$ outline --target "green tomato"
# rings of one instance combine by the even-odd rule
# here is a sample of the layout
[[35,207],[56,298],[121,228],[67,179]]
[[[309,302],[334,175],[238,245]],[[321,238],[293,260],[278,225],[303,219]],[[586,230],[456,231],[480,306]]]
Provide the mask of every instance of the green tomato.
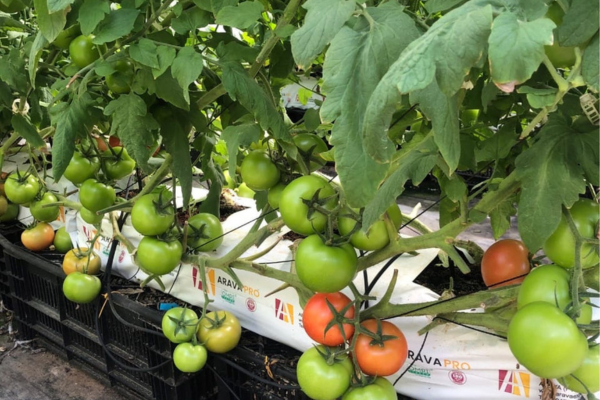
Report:
[[242,162],[241,167],[241,175],[242,179],[250,189],[257,191],[266,190],[274,186],[279,182],[280,176],[280,171],[266,153],[260,150],[256,150],[249,153]]
[[19,176],[16,172],[7,177],[5,184],[5,191],[7,199],[13,203],[18,204],[23,204],[28,203],[34,200],[40,189],[40,181],[33,175],[29,174]]
[[177,240],[166,241],[160,240],[154,237],[145,236],[138,246],[136,257],[137,262],[144,272],[153,275],[162,275],[167,274],[174,270],[180,264],[183,251],[182,244]]
[[79,192],[80,201],[83,206],[92,212],[96,212],[106,208],[114,204],[116,200],[116,196],[114,188],[98,181],[94,179],[87,179],[82,185]]
[[200,213],[189,218],[188,222],[189,226],[188,235],[188,246],[195,251],[206,252],[215,250],[223,243],[223,229],[220,220],[212,214],[208,213]]
[[81,34],[80,28],[79,24],[75,24],[66,29],[59,33],[55,40],[51,43],[54,45],[64,50],[68,49],[71,43],[75,38]]
[[570,390],[580,393],[585,394],[588,392],[595,393],[600,391],[600,345],[594,345],[589,348],[586,356],[581,366],[569,375],[566,376],[560,379],[560,382]]
[[94,212],[89,210],[84,207],[82,207],[79,211],[81,217],[86,223],[90,224],[95,225],[101,222],[103,218],[103,215],[99,215]]
[[5,196],[1,195],[0,196],[0,216],[4,215],[7,212],[8,208],[8,201]]
[[134,75],[134,68],[132,63],[128,60],[120,60],[115,63],[114,67],[115,71],[114,73],[106,77],[106,83],[109,90],[116,94],[125,94],[130,92],[131,84],[133,83]]
[[57,252],[63,254],[67,253],[69,250],[73,249],[73,245],[71,237],[66,231],[65,227],[60,227],[55,233],[53,244]]
[[460,118],[462,122],[465,126],[470,126],[474,125],[477,121],[479,113],[479,109],[469,109],[465,110],[461,110]]
[[[573,268],[575,259],[575,240],[571,232],[565,217],[562,216],[558,226],[552,235],[545,242],[543,249],[548,258],[558,265],[565,268]],[[600,215],[600,205],[592,200],[586,199],[580,199],[571,207],[570,212],[573,220],[579,232],[583,237],[592,239],[596,237]],[[581,251],[581,262],[582,268],[589,268],[599,263],[600,259],[598,253],[598,249],[592,244],[583,244]]]
[[326,245],[318,235],[311,235],[301,241],[298,246],[295,258],[295,264],[298,277],[307,288],[316,292],[325,293],[331,293],[339,291],[346,287],[355,277],[357,270],[357,257],[354,248],[348,244],[346,244],[336,247]]
[[350,385],[353,373],[353,366],[350,360],[346,355],[338,356],[337,361],[329,365],[327,361],[318,351],[324,352],[326,348],[321,345],[309,349],[303,353],[298,362],[297,367],[297,376],[298,382],[303,392],[309,397],[314,400],[335,400],[342,396],[348,389]]
[[80,35],[72,40],[69,46],[69,53],[73,64],[74,64],[80,69],[85,67],[89,65],[95,61],[100,57],[100,53],[96,46],[92,42],[92,36],[88,36]]
[[193,310],[181,307],[175,307],[165,312],[162,319],[162,330],[164,335],[173,343],[182,343],[191,341],[197,329],[198,315]]
[[342,398],[342,400],[397,400],[397,394],[392,384],[386,379],[378,376],[373,383],[371,383],[361,387],[350,388]]
[[145,195],[140,198],[135,202],[131,212],[131,221],[134,228],[141,234],[147,236],[155,236],[160,235],[168,231],[173,224],[175,212],[171,201],[172,195],[167,191],[161,195],[158,193],[153,193]]
[[[573,66],[576,60],[575,49],[574,47],[561,47],[558,43],[558,38],[556,34],[554,36],[554,43],[550,46],[545,46],[545,53],[556,68],[569,68]],[[550,19],[558,26],[562,24],[564,13],[561,6],[558,3],[554,2],[549,8],[547,12],[546,17]]]
[[191,343],[182,343],[177,345],[173,353],[173,361],[176,367],[181,371],[187,373],[194,373],[200,371],[206,363],[208,354],[206,348],[201,345],[195,345]]
[[[310,166],[309,168],[310,172],[316,171],[325,165],[326,161],[317,154],[328,151],[328,148],[324,141],[318,136],[314,134],[302,133],[297,135],[293,138],[295,145],[299,148],[299,153],[298,157],[304,158],[308,157],[310,152]],[[306,165],[308,160],[304,160]],[[297,164],[295,161],[291,164]]]
[[98,277],[86,274],[77,271],[68,274],[63,283],[63,292],[66,298],[69,300],[79,304],[84,304],[89,303],[96,299],[100,293],[101,287],[101,282]]
[[569,274],[564,268],[554,265],[544,265],[535,268],[526,276],[521,285],[517,299],[517,308],[520,309],[529,304],[534,302],[541,301],[557,306],[564,310],[571,300],[569,281]]
[[8,203],[7,209],[5,213],[4,214],[0,216],[0,222],[7,222],[16,219],[19,213],[19,205],[12,203]]
[[245,182],[242,182],[238,187],[236,190],[239,197],[248,198],[253,199],[255,195],[255,192],[247,186]]
[[45,208],[43,206],[53,203],[59,202],[56,196],[50,192],[46,192],[39,201],[34,200],[30,205],[30,211],[33,217],[37,220],[43,222],[52,222],[56,220],[60,214],[60,210],[59,206],[53,206]]
[[[374,251],[384,248],[390,241],[390,239],[383,218],[373,224],[369,229],[368,232],[364,232],[362,229],[355,232],[352,236],[350,241],[353,246],[364,251]],[[340,234],[346,236],[353,230],[357,222],[352,218],[348,216],[349,212],[347,210],[342,212],[338,218],[338,227]],[[386,210],[390,219],[397,229],[401,226],[402,220],[400,211],[395,203]],[[358,210],[353,211],[358,215]]]
[[279,207],[280,202],[281,194],[287,185],[283,184],[281,182],[269,189],[267,199],[268,197],[268,202],[270,206],[274,209],[278,209]]
[[227,311],[216,311],[207,313],[205,318],[201,320],[198,330],[198,338],[200,342],[204,344],[209,351],[220,354],[228,352],[234,349],[237,345],[241,337],[241,324],[235,315]]
[[[315,193],[319,191],[318,199],[323,199],[335,195],[335,191],[331,185],[325,180],[317,176],[310,175],[298,178],[291,182],[281,193],[279,204],[279,210],[285,224],[292,230],[297,233],[304,235],[310,235],[316,232],[322,232],[325,228],[327,217],[319,212],[315,211],[309,220],[308,215],[308,206],[302,201],[312,199]],[[332,210],[336,207],[337,202],[335,198],[331,198],[324,206],[325,209]]]
[[136,164],[134,160],[129,155],[126,149],[121,147],[113,147],[114,155],[109,148],[109,150],[104,151],[102,159],[107,176],[111,179],[117,180],[125,177],[131,174],[135,168]]
[[579,329],[574,321],[554,305],[544,302],[534,302],[528,304],[516,312],[509,325],[508,332],[508,342],[510,349],[520,364],[539,377],[550,379],[559,378],[569,375],[581,366],[587,354],[588,348],[587,338]]
[[97,157],[85,157],[82,153],[75,151],[63,175],[70,181],[75,184],[81,184],[88,179],[93,179],[100,168],[100,163]]

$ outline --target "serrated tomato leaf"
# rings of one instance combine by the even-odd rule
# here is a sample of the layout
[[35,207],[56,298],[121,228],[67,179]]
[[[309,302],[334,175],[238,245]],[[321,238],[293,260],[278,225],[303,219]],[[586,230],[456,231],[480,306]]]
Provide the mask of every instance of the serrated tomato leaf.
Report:
[[229,126],[223,131],[221,138],[226,142],[229,159],[229,165],[233,166],[237,164],[237,157],[240,146],[248,147],[251,144],[259,141],[263,135],[263,132],[257,124],[242,124],[244,125]]
[[39,29],[48,42],[53,42],[66,25],[66,17],[67,13],[65,9],[57,12],[51,13],[48,8],[48,4],[47,0],[34,0],[34,6],[37,18],[37,21]]
[[240,29],[246,29],[252,26],[260,18],[264,8],[263,4],[259,1],[246,1],[235,6],[227,6],[223,8],[217,13],[215,22],[216,24],[234,27]]
[[195,81],[201,74],[203,67],[203,60],[202,55],[197,52],[191,47],[185,47],[179,51],[171,66],[171,74],[177,81],[182,88],[185,101],[189,104],[190,101],[189,96],[189,85]]
[[102,20],[95,31],[95,35],[92,41],[95,44],[102,44],[116,40],[130,33],[133,29],[135,21],[139,15],[140,11],[136,9],[124,8],[115,10],[111,10],[109,14]]
[[34,125],[30,122],[27,118],[20,114],[14,114],[11,119],[11,123],[15,131],[28,142],[31,146],[39,148],[46,146],[45,142],[43,141]]
[[563,18],[562,24],[558,28],[558,38],[560,46],[567,47],[578,46],[585,43],[598,32],[599,28],[600,12],[600,4],[598,1],[582,0],[572,0],[571,5]]
[[177,113],[173,113],[167,118],[161,119],[160,124],[161,134],[166,150],[173,158],[172,170],[174,175],[178,180],[181,188],[183,200],[183,207],[187,207],[191,198],[193,177],[190,153],[189,133],[185,128],[185,123],[181,118],[177,118]]
[[585,50],[583,54],[581,73],[587,85],[597,92],[600,90],[600,68],[599,61],[600,57],[599,52],[599,34],[596,34]]
[[93,32],[101,21],[103,21],[106,16],[110,11],[110,2],[106,0],[87,0],[83,2],[79,11],[78,18],[82,34],[89,35]]

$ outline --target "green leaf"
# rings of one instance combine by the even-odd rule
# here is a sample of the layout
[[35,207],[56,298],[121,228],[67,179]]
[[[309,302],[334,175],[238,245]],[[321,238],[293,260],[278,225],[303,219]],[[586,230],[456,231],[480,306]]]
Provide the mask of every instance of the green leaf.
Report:
[[518,142],[518,135],[516,132],[516,127],[514,123],[510,124],[506,124],[496,133],[491,137],[478,144],[478,147],[475,152],[476,162],[499,160],[503,159],[508,156],[512,147]]
[[460,160],[460,154],[461,150],[458,111],[458,103],[457,96],[448,97],[442,92],[434,80],[426,89],[415,92],[410,95],[411,104],[419,104],[422,111],[426,115],[431,119],[435,142],[439,149],[451,172],[456,169]]
[[352,15],[356,7],[356,2],[353,0],[308,0],[303,6],[307,11],[303,26],[291,35],[292,50],[294,58],[299,65],[304,68],[308,67],[315,58],[322,52],[325,47],[335,36]]
[[189,32],[205,26],[212,22],[212,16],[207,12],[196,7],[186,10],[177,18],[173,19],[172,23],[172,27],[178,34],[183,35]]
[[379,8],[366,8],[371,22],[365,17],[360,17],[353,28],[343,27],[332,41],[323,68],[323,90],[327,95],[320,111],[322,120],[326,122],[335,121],[330,141],[336,150],[336,169],[339,174],[343,186],[355,189],[347,193],[349,203],[357,207],[365,205],[374,195],[388,168],[389,155],[382,161],[372,155],[380,155],[379,142],[388,141],[386,133],[367,131],[363,140],[363,125],[371,94],[389,67],[408,44],[418,36],[418,32],[411,18],[403,13],[403,7],[395,3],[386,3]]
[[142,98],[134,94],[128,94],[126,95],[121,95],[116,99],[111,101],[104,110],[104,114],[112,117],[111,134],[118,136],[132,157],[144,171],[149,172],[150,170],[147,162],[151,154],[150,147],[153,145],[154,139],[151,131],[159,128],[158,124],[147,110],[146,104]]
[[572,0],[571,5],[563,18],[562,24],[558,28],[558,39],[560,46],[567,47],[572,47],[581,45],[585,43],[597,33],[599,29],[600,11],[600,5],[598,1],[592,0]]
[[429,13],[436,13],[441,11],[445,11],[455,7],[459,4],[464,2],[466,0],[429,0],[425,2],[425,7]]
[[442,190],[446,195],[452,202],[457,202],[463,199],[467,194],[467,186],[462,178],[455,174],[450,178],[449,178],[442,174],[438,181]]
[[133,30],[134,24],[140,12],[138,9],[122,8],[121,9],[113,10],[106,16],[98,26],[96,30],[95,37],[91,40],[95,44],[102,44],[116,40],[128,34]]
[[[495,241],[497,240],[511,227],[511,217],[517,214],[517,209],[515,208],[516,200],[516,196],[511,196],[506,199],[498,203],[496,207],[490,212],[490,221]],[[495,192],[486,192],[485,196],[493,196]]]
[[424,137],[417,135],[398,152],[391,168],[392,172],[377,191],[374,197],[365,208],[363,216],[363,227],[369,227],[380,218],[390,205],[394,203],[398,197],[403,193],[406,182],[410,179],[413,185],[418,186],[421,181],[426,177],[435,165],[439,155],[431,134]]
[[47,5],[49,13],[55,13],[61,11],[65,9],[75,1],[76,0],[47,0]]
[[[11,108],[13,99],[12,91],[8,84],[6,84],[1,78],[0,80],[0,106],[4,105],[3,106],[9,109]],[[1,59],[0,61],[0,66],[1,64]]]
[[158,68],[152,70],[153,77],[156,79],[164,73],[172,64],[177,52],[175,48],[167,46],[161,46],[159,45],[157,49],[158,62],[159,66]]
[[217,14],[215,23],[219,25],[231,26],[242,30],[250,28],[260,18],[264,8],[263,4],[259,1],[246,1],[235,6],[227,6],[221,9]]
[[439,207],[439,223],[440,229],[455,220],[459,218],[461,214],[460,211],[460,204],[451,200],[447,197],[445,197],[440,200],[438,207]]
[[237,41],[232,41],[227,43],[221,42],[216,49],[218,57],[223,61],[245,61],[249,63],[253,63],[258,55],[259,53],[259,49],[250,47],[244,44]]
[[10,31],[25,32],[29,30],[29,27],[21,22],[7,16],[5,16],[9,14],[0,14],[0,28],[5,28],[2,30]]
[[238,0],[194,0],[194,4],[195,4],[200,8],[204,10],[209,11],[216,15],[222,8],[229,6],[235,6],[238,2]]
[[251,112],[258,121],[262,129],[266,130],[270,129],[275,139],[282,139],[290,144],[292,140],[291,136],[284,123],[281,115],[265,91],[248,74],[239,63],[231,61],[227,61],[222,63],[223,74],[222,79],[224,87],[227,91],[233,100],[238,100],[245,108]]
[[600,78],[599,74],[600,70],[599,61],[600,56],[599,53],[599,36],[597,33],[591,42],[589,43],[584,52],[582,61],[581,74],[588,86],[597,92],[600,90],[599,84]]
[[519,232],[528,249],[533,252],[540,248],[557,226],[561,217],[561,205],[570,207],[586,189],[584,178],[597,186],[599,179],[599,151],[600,143],[597,130],[592,127],[586,132],[580,132],[568,124],[566,120],[554,112],[537,136],[538,140],[516,159],[516,172],[522,187],[518,208],[519,214]]
[[275,29],[275,33],[279,38],[284,39],[285,39],[291,36],[297,29],[295,26],[291,25],[284,25],[286,26],[278,27]]
[[248,147],[253,143],[257,142],[263,136],[263,132],[257,124],[242,124],[244,125],[229,126],[223,131],[221,137],[226,142],[229,159],[229,165],[236,165],[237,157],[240,146]]
[[61,178],[73,155],[75,148],[75,143],[78,135],[88,134],[87,133],[91,126],[87,126],[90,120],[90,116],[89,112],[93,102],[88,92],[84,92],[81,96],[74,96],[70,102],[59,103],[50,109],[50,113],[53,123],[56,127],[54,138],[52,154],[53,170],[53,177],[56,182]]
[[314,131],[319,127],[321,123],[319,113],[316,109],[310,108],[311,109],[307,109],[304,115],[304,124],[307,131]]
[[203,60],[202,55],[197,52],[191,47],[186,47],[178,51],[177,56],[173,62],[171,68],[171,74],[177,81],[183,90],[183,95],[186,103],[190,104],[189,93],[189,85],[198,79],[203,69]]
[[282,43],[278,42],[274,48],[270,56],[270,62],[269,71],[271,76],[275,78],[279,78],[283,79],[288,77],[293,71],[295,67],[294,59],[292,55],[291,44],[288,40]]
[[502,93],[490,78],[486,83],[482,90],[481,97],[483,108],[484,113],[487,113],[488,106],[495,100],[499,93]]
[[159,69],[159,63],[157,53],[157,46],[151,41],[147,39],[143,38],[139,40],[139,42],[131,45],[129,49],[129,54],[131,58],[141,64],[149,67],[155,69]]
[[31,47],[28,64],[28,68],[30,79],[30,83],[33,88],[35,88],[35,81],[39,60],[42,54],[43,49],[48,45],[48,43],[44,36],[39,31],[36,35],[35,39]]
[[487,39],[491,30],[493,14],[492,6],[481,7],[477,2],[470,2],[450,12],[433,24],[425,34],[410,44],[402,53],[400,57],[390,68],[380,85],[394,85],[402,94],[425,88],[436,78],[441,89],[445,93],[451,95],[461,88],[465,76],[473,65],[480,61],[484,54],[487,46]]
[[66,10],[53,13],[48,12],[48,7],[47,0],[34,0],[34,7],[36,12],[38,25],[39,29],[48,42],[53,42],[66,25]]
[[516,15],[509,12],[504,12],[494,20],[493,28],[489,38],[489,61],[494,83],[502,90],[506,92],[512,92],[515,85],[522,83],[529,79],[538,68],[545,55],[544,46],[552,44],[553,38],[553,30],[556,26],[550,19],[542,18],[529,22],[519,21]]
[[192,173],[192,165],[190,155],[189,132],[186,131],[182,122],[181,118],[177,118],[177,114],[172,114],[167,118],[161,119],[160,124],[161,134],[166,150],[173,157],[172,172],[179,181],[182,192],[184,207],[188,205],[191,197],[193,176]]
[[189,110],[189,104],[184,96],[184,91],[172,75],[169,69],[168,72],[157,78],[155,82],[155,94],[160,98],[183,110]]
[[534,108],[540,109],[542,108],[551,106],[553,104],[556,97],[557,89],[553,88],[534,88],[527,86],[522,86],[517,89],[517,93],[522,93],[527,95],[527,99],[529,104]]
[[27,90],[28,84],[25,65],[25,58],[17,48],[11,48],[8,54],[0,56],[0,80],[10,85],[13,90],[23,93]]
[[83,2],[79,11],[78,20],[80,24],[81,31],[83,35],[90,35],[96,28],[101,21],[103,21],[106,16],[110,11],[110,2],[106,0],[87,0]]
[[20,114],[14,114],[11,119],[11,123],[15,131],[28,142],[31,146],[39,148],[47,146],[38,133],[37,129],[32,125],[30,121]]

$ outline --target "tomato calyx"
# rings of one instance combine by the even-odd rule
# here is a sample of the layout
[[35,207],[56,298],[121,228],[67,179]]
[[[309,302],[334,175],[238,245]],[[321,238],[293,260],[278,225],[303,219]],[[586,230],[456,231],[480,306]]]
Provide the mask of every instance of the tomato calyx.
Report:
[[372,346],[384,347],[385,342],[397,339],[397,336],[391,335],[384,335],[382,325],[380,319],[376,319],[377,327],[377,331],[373,332],[367,329],[362,326],[358,326],[358,332],[372,338],[369,344]]
[[33,173],[29,172],[21,173],[17,166],[16,172],[16,176],[13,174],[7,178],[13,180],[20,184],[24,184],[32,174]]
[[330,366],[339,363],[343,362],[347,357],[347,350],[343,348],[333,348],[326,346],[315,346],[314,347],[319,354],[326,362]]
[[[160,215],[171,215],[173,206],[171,202],[172,198],[170,195],[166,195],[163,199],[163,193],[165,193],[165,190],[160,190],[157,199],[152,201],[156,211]],[[166,192],[169,193],[171,192]]]
[[217,329],[221,327],[223,325],[227,318],[227,314],[223,313],[223,317],[221,318],[217,312],[216,314],[216,318],[211,318],[207,316],[204,316],[203,319],[204,319],[210,323],[209,329]]
[[[199,320],[195,318],[190,319],[186,319],[186,313],[185,311],[181,313],[179,318],[169,315],[168,318],[176,325],[174,331],[174,335],[177,336],[179,332],[185,331],[186,327],[193,326],[198,326]],[[196,340],[196,335],[193,335],[192,339],[194,343],[194,345],[198,344]],[[184,307],[184,310],[187,310],[187,307]]]
[[325,335],[331,329],[336,326],[339,330],[345,343],[350,339],[346,337],[344,325],[351,324],[355,324],[355,319],[345,317],[346,313],[351,309],[355,307],[355,301],[351,301],[346,305],[338,312],[334,305],[326,297],[325,301],[328,308],[334,317],[331,320],[326,326],[324,330]]

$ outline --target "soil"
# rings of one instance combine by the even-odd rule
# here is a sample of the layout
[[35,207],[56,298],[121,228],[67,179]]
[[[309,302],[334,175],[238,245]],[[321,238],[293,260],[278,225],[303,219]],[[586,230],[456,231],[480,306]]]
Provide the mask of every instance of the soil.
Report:
[[413,281],[425,287],[440,295],[452,286],[453,292],[456,296],[461,296],[487,289],[483,281],[481,274],[481,269],[477,266],[469,265],[471,271],[467,274],[462,273],[454,263],[450,261],[450,267],[444,267],[440,260],[436,258],[433,262],[428,265],[423,272]]

